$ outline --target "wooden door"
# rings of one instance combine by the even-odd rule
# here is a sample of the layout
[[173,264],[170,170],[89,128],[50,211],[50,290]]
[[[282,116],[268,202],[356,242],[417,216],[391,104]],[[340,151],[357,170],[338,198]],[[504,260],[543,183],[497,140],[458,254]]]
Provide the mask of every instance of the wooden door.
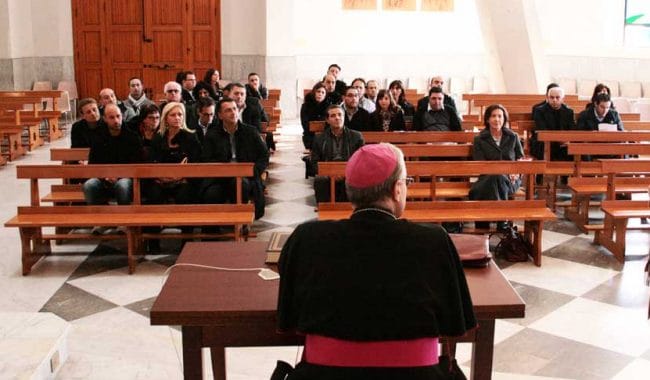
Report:
[[207,69],[213,67],[220,68],[220,0],[72,0],[76,78],[81,97],[97,97],[100,89],[106,87],[114,88],[118,98],[123,99],[128,95],[128,79],[135,76],[142,78],[146,89],[152,94],[161,94],[164,83],[175,79],[177,71],[194,70],[200,80]]

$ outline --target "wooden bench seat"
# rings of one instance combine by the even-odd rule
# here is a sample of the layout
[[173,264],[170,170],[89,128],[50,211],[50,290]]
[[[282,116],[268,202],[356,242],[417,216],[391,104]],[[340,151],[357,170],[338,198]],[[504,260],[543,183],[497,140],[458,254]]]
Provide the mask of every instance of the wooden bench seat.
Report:
[[[242,205],[242,178],[253,176],[253,163],[203,163],[199,164],[128,164],[106,165],[20,165],[16,169],[18,179],[30,179],[30,199],[31,207],[18,209],[18,215],[7,222],[6,227],[19,227],[22,239],[23,274],[29,274],[32,266],[41,256],[40,251],[49,252],[49,240],[95,238],[81,234],[59,234],[60,229],[72,227],[112,226],[116,225],[129,227],[137,244],[129,247],[129,271],[133,272],[135,262],[133,258],[142,239],[152,235],[142,234],[138,227],[174,225],[175,226],[193,226],[230,225],[234,226],[233,238],[239,239],[242,226],[252,223],[254,216],[254,205]],[[39,196],[39,180],[47,179],[94,178],[133,178],[133,206],[41,206]],[[235,178],[237,199],[235,205],[193,205],[179,204],[142,207],[141,180],[161,177],[182,178]],[[61,185],[43,200],[60,204],[64,202],[75,202],[81,200],[80,185]],[[43,238],[41,227],[55,227],[55,234]],[[245,222],[241,213],[246,213]],[[243,206],[233,208],[229,206]]]
[[596,231],[594,242],[601,245],[611,251],[616,259],[621,263],[625,262],[626,240],[626,233],[628,229],[650,229],[650,225],[646,224],[632,227],[627,225],[630,218],[650,218],[650,206],[648,201],[608,200],[602,202],[601,207],[605,215],[604,226],[602,230]]
[[[243,225],[253,223],[253,204],[234,204],[232,205],[148,205],[124,206],[65,206],[43,207],[18,207],[18,214],[5,223],[5,227],[16,227],[20,229],[22,249],[23,275],[28,274],[35,263],[42,257],[51,253],[49,240],[62,239],[97,239],[98,235],[88,234],[67,234],[63,236],[56,234],[50,235],[42,233],[41,227],[70,227],[119,226],[126,227],[127,251],[129,274],[133,273],[137,262],[136,258],[142,243],[143,236],[141,227],[155,227],[163,225],[182,226],[210,226]],[[171,235],[147,233],[145,238],[165,238]],[[240,240],[239,229],[234,228],[234,240]],[[125,236],[115,235],[103,236],[103,238],[120,238]]]
[[[513,201],[459,201],[429,202],[408,202],[402,217],[411,221],[420,223],[425,222],[437,223],[450,222],[509,220],[524,220],[524,233],[533,246],[533,260],[536,266],[541,266],[541,248],[543,225],[543,221],[556,219],[556,215],[546,207],[544,201],[538,200],[517,200]],[[318,211],[319,220],[338,220],[348,218],[352,212],[352,205],[348,203],[320,203]]]

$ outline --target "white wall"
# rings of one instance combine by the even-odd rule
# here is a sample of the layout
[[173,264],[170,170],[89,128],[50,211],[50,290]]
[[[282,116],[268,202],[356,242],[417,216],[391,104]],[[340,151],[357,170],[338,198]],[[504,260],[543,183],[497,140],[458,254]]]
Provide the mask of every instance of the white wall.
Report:
[[9,22],[10,32],[9,30],[10,41],[9,58],[16,58],[31,57],[34,53],[34,39],[32,31],[32,9],[30,1],[14,0],[8,0],[8,13],[10,16]]
[[73,56],[72,25],[71,0],[31,0],[31,23],[33,39],[33,52],[31,56],[40,57]]
[[358,76],[407,76],[412,75],[429,76],[435,73],[451,75],[456,73],[483,72],[480,66],[484,48],[474,0],[456,0],[454,12],[386,11],[343,11],[341,1],[300,0],[295,2],[295,50],[298,60],[298,75],[307,78],[322,77],[330,63],[337,62],[343,67],[342,75],[348,79]]
[[222,43],[222,55],[266,55],[266,1],[262,0],[221,0],[222,29],[221,33]]
[[585,79],[629,81],[650,81],[650,48],[625,47],[624,42],[624,0],[536,0],[543,46],[552,78],[568,77],[579,79]]

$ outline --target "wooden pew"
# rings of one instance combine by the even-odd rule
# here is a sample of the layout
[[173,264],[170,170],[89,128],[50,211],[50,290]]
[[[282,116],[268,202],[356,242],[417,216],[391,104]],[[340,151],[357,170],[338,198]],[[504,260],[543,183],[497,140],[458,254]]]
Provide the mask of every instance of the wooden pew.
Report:
[[[43,144],[39,130],[41,118],[38,115],[38,109],[35,107],[40,103],[41,98],[36,96],[19,98],[14,96],[0,96],[0,132],[5,140],[6,153],[2,153],[11,161],[25,154],[27,150],[26,145],[30,150]],[[27,133],[27,144],[22,144],[22,135],[25,130]],[[33,106],[32,110],[24,110],[25,105],[29,102],[33,102]]]
[[[474,138],[479,132],[456,132],[458,131],[448,132],[410,131],[396,131],[392,132],[362,132],[365,143],[375,143],[384,142],[396,144],[411,143],[455,142],[456,143],[473,143]],[[311,131],[317,133],[321,133],[325,126],[325,121],[311,121],[309,126]]]
[[[541,266],[541,248],[543,227],[543,221],[556,219],[555,214],[550,211],[541,200],[514,200],[512,201],[455,201],[407,202],[406,208],[402,217],[410,221],[419,223],[428,222],[434,223],[453,222],[507,220],[524,220],[524,233],[533,246],[533,261],[536,266]],[[319,220],[337,220],[349,218],[353,210],[351,203],[320,203],[318,211]]]
[[624,127],[626,131],[650,131],[650,121],[625,121],[624,123]]
[[[62,132],[59,127],[59,119],[63,113],[58,108],[58,100],[63,95],[63,91],[57,90],[49,90],[45,91],[0,91],[0,98],[12,98],[19,101],[23,101],[26,108],[31,110],[38,111],[38,115],[35,119],[23,120],[26,122],[36,122],[40,123],[41,120],[46,120],[48,124],[48,129],[46,135],[49,141],[57,139],[62,136]],[[38,101],[33,101],[34,96],[41,99]],[[47,106],[51,104],[51,109]]]
[[[466,179],[484,174],[520,174],[524,175],[522,186],[526,191],[522,194],[529,200],[534,198],[534,188],[531,184],[534,179],[534,175],[544,173],[546,166],[546,161],[407,161],[406,164],[408,176],[428,178],[429,182],[414,183],[409,188],[408,196],[412,198],[425,199],[464,198],[468,196],[470,185],[469,181],[457,182],[444,181],[445,178],[458,177]],[[330,176],[330,203],[335,203],[334,189],[337,178],[344,178],[346,162],[320,162],[319,167],[319,175]]]
[[554,210],[558,204],[556,203],[557,195],[557,176],[577,176],[582,174],[593,175],[600,173],[600,164],[593,162],[582,162],[584,161],[573,162],[551,161],[551,142],[565,143],[604,142],[602,143],[633,142],[637,142],[650,141],[650,132],[635,131],[600,132],[602,131],[557,131],[545,130],[537,132],[537,140],[544,143],[544,159],[548,161],[547,170],[545,174],[544,184],[546,191],[547,204]]
[[[575,143],[571,142],[567,144],[569,154],[574,155],[575,163],[577,170],[574,177],[569,179],[569,188],[572,193],[572,197],[571,206],[564,211],[567,218],[574,222],[579,229],[584,232],[602,229],[603,225],[596,224],[596,225],[589,224],[589,209],[591,205],[590,199],[593,194],[604,194],[607,190],[605,179],[601,179],[583,178],[580,169],[581,155],[613,155],[617,156],[632,155],[645,155],[650,154],[650,144],[646,143]],[[625,188],[628,192],[635,191],[635,187],[640,191],[647,191],[647,185],[639,187],[634,184],[640,180],[636,180],[628,184]],[[623,186],[623,181],[621,181],[621,186]],[[623,192],[623,187],[619,190]],[[637,185],[641,185],[640,181]]]
[[[474,93],[467,93],[462,95],[462,100],[463,100],[468,102],[467,113],[468,115],[472,113],[472,106],[480,106],[479,117],[482,117],[483,107],[492,104],[507,104],[510,102],[520,102],[520,104],[525,103],[528,108],[527,112],[531,112],[532,105],[542,102],[546,97],[542,94],[496,94]],[[578,95],[570,95],[566,94],[564,98],[565,102],[578,102]],[[507,105],[506,108],[510,111]]]
[[[634,159],[604,159],[599,162],[602,166],[602,172],[607,175],[607,200],[601,203],[601,208],[605,214],[604,226],[602,230],[597,230],[594,237],[594,243],[602,245],[614,254],[617,260],[621,262],[625,262],[626,238],[626,231],[630,229],[650,229],[650,224],[629,225],[629,218],[650,218],[650,204],[646,201],[616,200],[616,194],[623,191],[634,192],[647,192],[650,186],[648,174],[650,174],[650,160]],[[629,177],[643,173],[646,177]]]
[[601,208],[605,214],[604,229],[595,232],[594,243],[601,245],[611,251],[616,259],[621,263],[625,262],[626,240],[626,233],[628,229],[650,229],[650,225],[628,226],[629,219],[634,218],[650,218],[650,206],[648,201],[609,200],[601,202]]
[[[134,273],[136,262],[135,256],[139,251],[143,239],[154,238],[178,238],[186,234],[142,234],[142,227],[159,226],[206,226],[235,225],[233,236],[237,241],[241,239],[241,227],[252,223],[254,216],[253,204],[242,204],[242,178],[253,176],[253,163],[210,163],[208,164],[129,164],[107,165],[22,165],[17,167],[17,179],[30,179],[30,207],[19,207],[17,215],[5,223],[5,227],[18,227],[21,235],[22,249],[23,275],[28,274],[35,263],[50,252],[49,241],[64,239],[97,239],[98,235],[88,234],[43,234],[42,227],[68,227],[125,226],[127,230],[129,273]],[[39,196],[39,181],[44,179],[89,178],[95,177],[133,178],[133,205],[126,206],[41,206]],[[207,178],[235,177],[237,198],[235,205],[142,205],[141,180],[162,177]],[[101,239],[125,238],[125,235],[100,235]],[[203,237],[211,234],[200,234],[191,237]]]

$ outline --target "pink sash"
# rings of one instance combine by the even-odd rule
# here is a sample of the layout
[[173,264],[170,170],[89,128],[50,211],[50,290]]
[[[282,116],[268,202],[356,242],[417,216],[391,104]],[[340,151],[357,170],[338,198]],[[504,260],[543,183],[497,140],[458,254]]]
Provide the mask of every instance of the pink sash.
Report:
[[320,365],[346,367],[415,367],[436,365],[438,361],[438,338],[422,338],[406,340],[388,341],[349,341],[317,335],[306,335],[304,359],[309,363]]

